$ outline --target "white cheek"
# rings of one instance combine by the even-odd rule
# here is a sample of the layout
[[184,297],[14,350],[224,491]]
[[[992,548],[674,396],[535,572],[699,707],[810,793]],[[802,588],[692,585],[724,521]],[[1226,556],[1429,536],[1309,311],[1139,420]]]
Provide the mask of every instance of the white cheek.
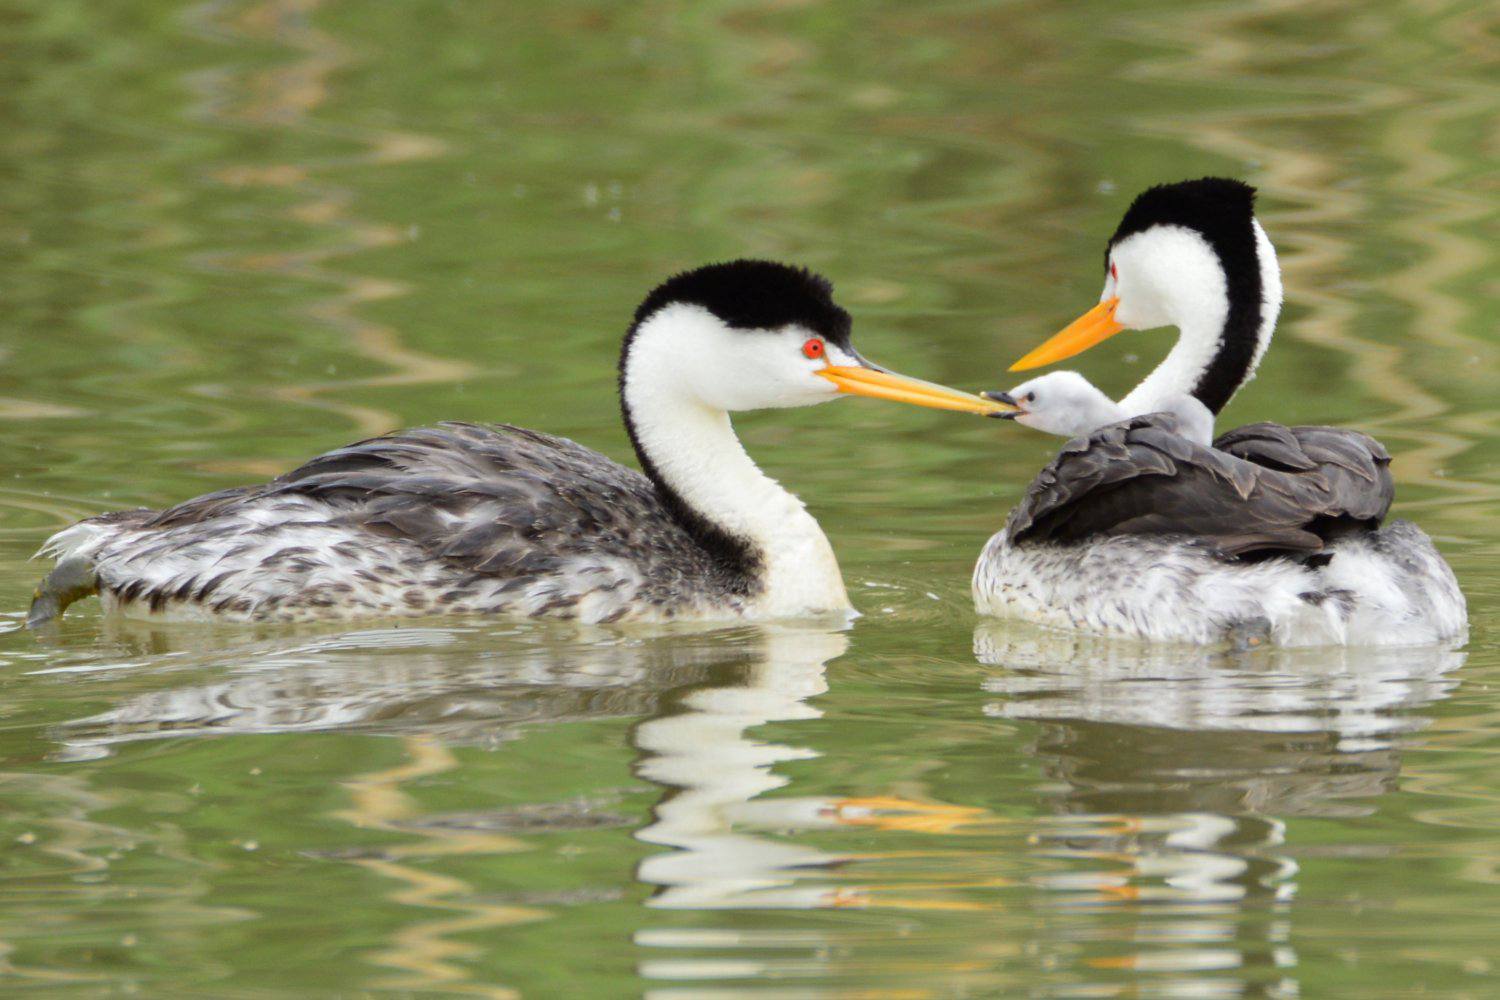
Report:
[[816,373],[824,367],[854,362],[835,349],[825,348],[825,356],[808,358],[804,345],[812,334],[794,328],[770,334],[739,335],[732,343],[711,382],[715,387],[711,403],[728,410],[752,410],[804,406],[832,400],[840,395],[834,383]]
[[778,381],[778,398],[775,406],[802,406],[831,401],[842,395],[834,383],[818,374],[821,369],[828,367],[829,362],[823,358],[805,359],[799,353],[796,364],[789,367]]
[[838,398],[837,386],[816,373],[829,364],[857,363],[845,353],[834,350],[835,358],[806,357],[804,345],[814,335],[796,328],[773,331],[731,330],[701,306],[677,304],[664,308],[637,331],[629,363],[630,390],[638,396],[671,397],[693,401],[713,409],[735,411],[808,405]]
[[1120,304],[1115,311],[1115,320],[1123,326],[1130,329],[1146,329],[1166,325],[1168,321],[1155,302],[1147,302],[1143,295],[1122,295]]
[[822,369],[832,366],[850,366],[858,364],[853,358],[831,345],[825,344],[823,355],[808,358],[803,345],[811,335],[798,331],[791,338],[798,346],[784,354],[788,363],[781,373],[782,401],[776,405],[787,406],[810,405],[839,398],[841,394],[834,383],[818,374]]
[[1195,232],[1181,226],[1159,226],[1127,238],[1115,246],[1113,254],[1120,276],[1117,287],[1120,302],[1115,318],[1126,327],[1142,329],[1181,324],[1186,320],[1204,320],[1224,311],[1227,299],[1223,273],[1216,256],[1205,240]]

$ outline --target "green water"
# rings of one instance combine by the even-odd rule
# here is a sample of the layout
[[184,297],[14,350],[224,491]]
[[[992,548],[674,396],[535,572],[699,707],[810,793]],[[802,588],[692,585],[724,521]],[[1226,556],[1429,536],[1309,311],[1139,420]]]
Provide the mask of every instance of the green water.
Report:
[[[0,992],[39,996],[934,997],[1488,997],[1500,994],[1500,351],[1494,320],[1494,56],[1483,6],[1465,3],[584,3],[12,0],[0,5],[0,890]],[[1005,365],[1095,300],[1102,242],[1136,188],[1211,171],[1253,180],[1287,275],[1288,305],[1268,362],[1225,419],[1345,423],[1378,434],[1397,456],[1398,514],[1419,520],[1450,558],[1470,599],[1473,638],[1464,650],[1223,655],[1064,638],[975,620],[966,593],[973,556],[1056,443],[1015,426],[863,401],[739,420],[751,454],[805,498],[831,536],[862,617],[848,630],[585,631],[477,620],[316,629],[155,628],[110,621],[82,605],[49,637],[18,628],[39,568],[24,561],[48,533],[86,513],[172,501],[275,473],[357,436],[450,417],[541,426],[627,459],[612,393],[613,352],[631,309],[649,285],[677,267],[745,253],[805,262],[834,277],[864,353],[914,374],[975,389],[1007,385]],[[1078,366],[1112,393],[1137,380],[1170,341],[1156,333],[1117,337]]]

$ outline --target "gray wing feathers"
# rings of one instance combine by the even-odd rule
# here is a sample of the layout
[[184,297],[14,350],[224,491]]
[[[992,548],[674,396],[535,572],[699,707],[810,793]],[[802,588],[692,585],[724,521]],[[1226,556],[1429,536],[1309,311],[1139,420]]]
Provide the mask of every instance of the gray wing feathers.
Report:
[[[576,615],[587,601],[590,620],[608,620],[649,607],[671,611],[708,599],[737,600],[746,582],[704,550],[666,508],[650,479],[572,441],[505,425],[444,424],[371,439],[331,451],[268,483],[205,495],[160,512],[138,511],[87,551],[91,565],[100,566],[99,583],[123,601],[150,600],[153,609],[175,600],[211,605],[214,610],[266,616],[297,608],[358,607],[425,611],[441,600],[458,610],[521,610],[529,614]],[[101,517],[81,524],[113,526]]]
[[1378,524],[1385,518],[1394,499],[1395,487],[1389,468],[1391,457],[1379,441],[1361,432],[1324,426],[1285,426],[1272,423],[1256,423],[1231,430],[1214,442],[1215,449],[1267,468],[1294,473],[1309,473],[1325,485],[1332,509],[1341,517]]
[[643,550],[701,562],[701,555],[683,529],[666,513],[649,479],[569,440],[506,425],[486,426],[450,423],[365,441],[323,455],[267,485],[267,492],[316,496],[372,532],[416,541],[435,555],[486,575],[531,576],[553,570],[565,559],[585,551],[592,555],[639,559]]
[[1224,556],[1273,551],[1311,553],[1319,551],[1327,539],[1350,528],[1379,526],[1394,496],[1388,455],[1377,442],[1363,434],[1331,428],[1254,424],[1221,435],[1212,449],[1198,445],[1176,433],[1176,421],[1167,414],[1152,414],[1116,424],[1068,443],[1056,459],[1040,473],[1010,519],[1010,537],[1019,544],[1029,541],[1071,542],[1100,535],[1173,535],[1194,537]]

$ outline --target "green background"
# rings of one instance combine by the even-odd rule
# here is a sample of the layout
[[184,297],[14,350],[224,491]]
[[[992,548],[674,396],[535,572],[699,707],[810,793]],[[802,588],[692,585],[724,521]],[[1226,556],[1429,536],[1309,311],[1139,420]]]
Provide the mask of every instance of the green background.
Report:
[[[1490,997],[1500,971],[1500,618],[1500,420],[1495,322],[1495,47],[1485,6],[1469,3],[402,2],[228,0],[200,3],[9,0],[0,19],[0,990],[63,996],[1116,997]],[[104,620],[91,603],[41,638],[19,630],[44,537],[77,517],[252,481],[368,433],[443,419],[505,420],[559,432],[627,460],[611,382],[619,335],[643,292],[672,269],[746,253],[803,262],[833,278],[865,354],[912,374],[974,389],[1008,386],[1007,364],[1096,299],[1103,241],[1139,187],[1208,172],[1252,180],[1285,271],[1287,303],[1274,349],[1224,419],[1338,423],[1375,433],[1396,454],[1397,514],[1420,521],[1451,560],[1470,599],[1473,639],[1464,650],[1226,655],[1072,639],[974,619],[966,586],[974,555],[1057,442],[1014,426],[862,401],[737,420],[752,455],[807,500],[834,542],[861,618],[850,629],[582,630],[468,620],[315,629],[155,628]],[[1137,381],[1171,342],[1161,331],[1117,337],[1077,366],[1112,394]]]

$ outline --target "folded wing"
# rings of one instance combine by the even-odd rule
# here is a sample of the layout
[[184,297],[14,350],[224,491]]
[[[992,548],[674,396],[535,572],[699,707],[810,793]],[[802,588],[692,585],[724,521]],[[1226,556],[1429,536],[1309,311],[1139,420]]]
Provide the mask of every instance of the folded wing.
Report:
[[1257,553],[1313,554],[1341,533],[1378,527],[1394,498],[1388,455],[1379,443],[1362,433],[1326,427],[1290,427],[1269,423],[1247,425],[1220,436],[1211,448],[1198,445],[1177,433],[1175,417],[1153,413],[1106,427],[1085,438],[1075,439],[1036,477],[1008,524],[1013,543],[1050,542],[1066,544],[1097,536],[1164,535],[1193,537],[1227,558]]

